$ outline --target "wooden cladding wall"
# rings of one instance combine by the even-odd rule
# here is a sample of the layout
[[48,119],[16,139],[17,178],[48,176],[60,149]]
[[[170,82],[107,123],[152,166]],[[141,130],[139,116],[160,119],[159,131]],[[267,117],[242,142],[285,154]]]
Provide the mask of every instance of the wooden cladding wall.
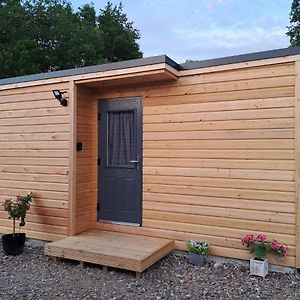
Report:
[[3,209],[2,204],[5,198],[13,198],[17,195],[32,191],[34,196],[33,204],[28,214],[25,230],[30,237],[48,240],[55,240],[67,235],[68,217],[69,145],[69,107],[62,107],[54,97],[52,93],[53,88],[68,92],[68,83],[60,83],[56,84],[47,84],[28,87],[0,90],[0,233],[12,232],[12,221],[7,219],[7,214]]
[[289,256],[281,263],[290,266],[295,266],[295,155],[294,126],[295,68],[294,63],[279,64],[180,77],[177,82],[109,89],[97,92],[104,98],[113,98],[133,96],[142,96],[144,100],[144,127],[143,228],[134,228],[103,224],[95,224],[95,228],[107,229],[176,239],[177,249],[185,249],[184,241],[188,239],[200,239],[212,243],[211,253],[216,255],[246,259],[250,257],[247,250],[242,247],[240,240],[245,234],[264,232],[270,239],[275,238],[289,246]]
[[82,142],[84,150],[77,152],[76,181],[76,205],[75,232],[78,233],[90,229],[93,223],[96,219],[97,182],[97,144],[98,138],[97,134],[98,130],[97,125],[98,120],[97,117],[97,102],[95,98],[95,95],[88,90],[80,87],[77,90],[77,141]]

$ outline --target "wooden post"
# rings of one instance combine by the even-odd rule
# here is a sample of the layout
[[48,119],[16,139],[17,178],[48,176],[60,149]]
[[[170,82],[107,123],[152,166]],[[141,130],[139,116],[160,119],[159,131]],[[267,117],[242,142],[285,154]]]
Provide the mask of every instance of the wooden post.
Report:
[[295,182],[296,194],[295,199],[296,209],[295,214],[296,224],[295,228],[296,248],[296,268],[300,268],[300,61],[296,61],[295,64]]
[[73,79],[69,84],[69,99],[68,104],[70,108],[70,121],[69,134],[70,132],[69,141],[69,184],[69,194],[68,209],[69,213],[68,218],[68,235],[73,237],[76,233],[75,223],[76,211],[76,151],[77,129],[77,101],[76,86]]
[[102,270],[106,272],[107,270],[108,272],[108,266],[104,265],[103,266]]
[[84,261],[80,261],[80,266],[81,268],[85,268],[86,264]]
[[138,280],[141,278],[141,272],[135,272],[135,279]]

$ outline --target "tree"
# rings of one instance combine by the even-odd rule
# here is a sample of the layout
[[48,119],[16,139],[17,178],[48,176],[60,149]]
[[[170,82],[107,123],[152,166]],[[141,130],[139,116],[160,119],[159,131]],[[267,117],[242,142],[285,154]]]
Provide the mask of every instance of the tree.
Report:
[[290,17],[290,23],[291,25],[287,27],[288,29],[287,35],[290,37],[290,42],[291,46],[299,46],[300,44],[300,0],[293,0],[291,8]]
[[118,6],[113,6],[111,2],[108,2],[98,18],[99,26],[103,34],[104,38],[104,56],[108,61],[113,62],[120,61],[133,58],[137,58],[142,57],[142,52],[140,52],[139,46],[136,41],[140,38],[139,30],[133,28],[133,23],[128,21],[127,15],[123,13],[123,7],[121,2]]
[[128,21],[127,16],[122,11],[122,3],[115,7],[109,2],[97,17],[93,4],[86,4],[79,8],[77,12],[74,11],[70,2],[63,0],[29,0],[25,1],[15,0],[0,1],[0,74],[2,78],[40,72],[44,72],[91,65],[114,61],[126,60],[141,57],[142,54],[136,41],[140,36],[138,30],[133,27],[133,23]]
[[29,36],[30,26],[30,16],[22,5],[20,1],[16,0],[0,1],[0,76],[3,78],[7,77],[39,72],[40,69],[38,64],[34,59],[40,55],[40,50],[33,39]]

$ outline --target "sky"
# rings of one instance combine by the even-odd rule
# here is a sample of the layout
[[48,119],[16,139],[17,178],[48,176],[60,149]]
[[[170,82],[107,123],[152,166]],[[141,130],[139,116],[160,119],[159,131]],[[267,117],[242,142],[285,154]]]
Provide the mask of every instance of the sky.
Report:
[[[281,48],[289,47],[289,38],[285,35],[289,21],[289,16],[292,0],[123,0],[123,12],[127,14],[128,18],[140,32],[141,38],[138,42],[144,57],[165,54],[179,63],[189,60],[202,60],[227,56]],[[75,10],[84,4],[92,2],[88,0],[71,1]],[[94,5],[97,11],[104,7],[107,1],[95,1]],[[115,5],[121,1],[111,0]]]

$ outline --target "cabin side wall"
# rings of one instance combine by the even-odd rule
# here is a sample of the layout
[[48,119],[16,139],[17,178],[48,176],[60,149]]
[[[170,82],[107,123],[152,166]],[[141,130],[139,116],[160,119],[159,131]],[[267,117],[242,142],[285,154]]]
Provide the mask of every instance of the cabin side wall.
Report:
[[190,71],[173,83],[152,84],[102,89],[94,92],[101,98],[114,98],[140,96],[144,97],[144,107],[143,128],[144,132],[143,221],[143,228],[137,228],[95,223],[95,228],[135,233],[175,239],[177,249],[186,250],[184,241],[190,239],[200,239],[212,243],[211,254],[244,259],[250,258],[248,251],[242,247],[240,240],[247,233],[266,233],[270,239],[275,238],[289,246],[289,254],[286,260],[277,263],[295,267],[295,120],[295,64],[291,62],[257,67],[206,73],[197,75]]
[[12,232],[12,221],[7,218],[7,214],[3,209],[2,204],[6,198],[13,198],[17,195],[32,191],[34,197],[32,205],[27,218],[27,223],[24,229],[29,237],[47,240],[55,240],[68,235],[69,159],[69,116],[70,107],[61,107],[52,94],[52,89],[59,89],[67,92],[66,97],[69,98],[69,82],[64,83],[34,85],[30,87],[14,88],[0,90],[0,233],[7,233]]

